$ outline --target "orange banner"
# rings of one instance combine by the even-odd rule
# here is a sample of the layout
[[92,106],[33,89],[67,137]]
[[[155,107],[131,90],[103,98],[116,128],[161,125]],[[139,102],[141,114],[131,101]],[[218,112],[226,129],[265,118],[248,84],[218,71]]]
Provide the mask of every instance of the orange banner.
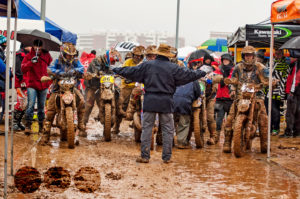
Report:
[[272,3],[271,10],[271,23],[287,23],[291,22],[300,23],[300,0],[279,0],[277,1]]

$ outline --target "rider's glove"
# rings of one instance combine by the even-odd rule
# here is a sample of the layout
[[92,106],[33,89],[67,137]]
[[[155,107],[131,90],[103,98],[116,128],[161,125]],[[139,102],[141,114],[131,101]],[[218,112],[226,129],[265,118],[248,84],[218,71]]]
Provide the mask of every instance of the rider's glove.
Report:
[[34,56],[31,60],[32,63],[37,63],[38,61],[38,57],[36,56]]
[[231,99],[235,99],[236,95],[236,92],[235,91],[231,91],[230,93],[230,97]]
[[207,79],[206,82],[208,84],[212,84],[212,80],[211,79]]

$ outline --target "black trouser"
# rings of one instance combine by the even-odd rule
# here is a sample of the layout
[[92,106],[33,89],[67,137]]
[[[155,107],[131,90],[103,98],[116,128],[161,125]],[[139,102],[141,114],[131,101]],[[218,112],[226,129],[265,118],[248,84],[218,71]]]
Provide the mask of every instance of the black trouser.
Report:
[[[271,117],[271,130],[275,130],[279,131],[280,129],[280,108],[282,103],[281,100],[273,99],[272,100]],[[265,104],[267,112],[268,114],[268,99],[266,96],[265,100]]]
[[222,127],[222,123],[225,115],[225,113],[229,114],[229,111],[233,101],[231,100],[219,100],[219,101],[217,100],[215,104],[216,121],[217,127],[217,131],[220,131]]
[[299,135],[300,133],[300,96],[290,95],[289,95],[287,99],[287,103],[286,120],[287,125],[286,129],[286,133],[291,135],[294,130],[294,135]]

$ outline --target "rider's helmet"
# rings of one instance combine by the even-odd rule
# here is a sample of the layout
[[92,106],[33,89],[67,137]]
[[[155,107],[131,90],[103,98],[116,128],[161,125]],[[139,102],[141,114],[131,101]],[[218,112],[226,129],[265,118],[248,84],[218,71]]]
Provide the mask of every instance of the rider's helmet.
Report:
[[77,55],[77,51],[75,46],[71,43],[64,43],[61,48],[61,54],[62,58],[66,63],[70,64],[74,61],[74,57]]
[[122,59],[120,54],[116,49],[112,48],[112,49],[106,51],[106,52],[105,56],[107,60],[108,66],[113,65],[117,62],[122,62]]
[[[241,52],[243,61],[247,68],[247,66],[252,66],[255,62],[255,53],[256,51],[254,47],[252,46],[245,46],[242,50]],[[245,60],[245,55],[248,54],[253,55],[253,59],[249,61],[250,60]]]

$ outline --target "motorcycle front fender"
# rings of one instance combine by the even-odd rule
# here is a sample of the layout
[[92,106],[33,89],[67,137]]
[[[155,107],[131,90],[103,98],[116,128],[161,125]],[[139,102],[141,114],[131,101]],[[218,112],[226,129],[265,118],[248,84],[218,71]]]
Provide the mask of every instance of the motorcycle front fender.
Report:
[[101,99],[106,101],[107,100],[112,100],[114,97],[114,92],[113,94],[112,90],[108,89],[103,89],[101,95]]

